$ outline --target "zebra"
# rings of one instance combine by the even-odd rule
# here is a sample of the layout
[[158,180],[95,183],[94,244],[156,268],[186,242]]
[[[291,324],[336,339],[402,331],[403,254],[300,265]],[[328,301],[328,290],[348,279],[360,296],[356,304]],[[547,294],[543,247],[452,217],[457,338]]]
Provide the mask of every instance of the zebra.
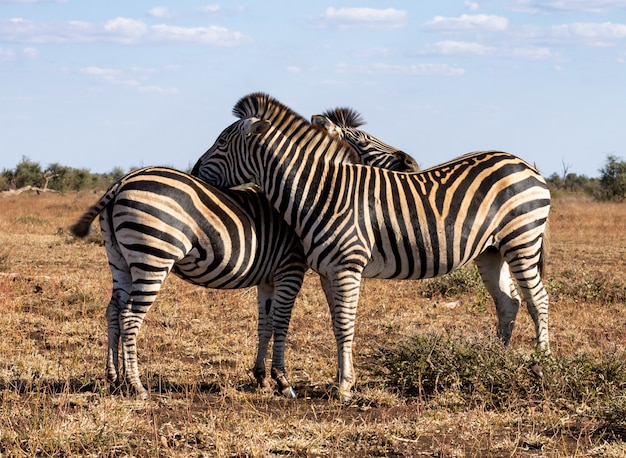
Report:
[[232,112],[239,119],[224,130],[213,145],[195,164],[191,173],[216,186],[226,187],[249,181],[257,185],[302,241],[308,266],[318,272],[327,292],[338,356],[334,389],[341,399],[349,401],[354,383],[352,349],[361,278],[419,279],[444,275],[472,261],[476,263],[484,284],[495,302],[498,319],[497,334],[505,344],[509,343],[520,302],[513,278],[521,290],[534,323],[538,350],[549,353],[548,322],[548,297],[541,279],[544,261],[544,236],[550,204],[550,194],[545,181],[537,170],[521,159],[507,152],[483,151],[471,153],[419,172],[403,173],[355,165],[350,161],[351,149],[322,129],[312,128],[309,122],[268,94],[253,93],[238,100]]
[[238,190],[219,190],[183,172],[164,167],[146,167],[129,173],[113,183],[100,200],[89,209],[70,230],[78,237],[86,236],[92,221],[99,215],[102,235],[112,275],[113,291],[106,313],[108,325],[108,352],[106,368],[107,379],[114,387],[122,383],[119,368],[119,343],[121,338],[123,365],[127,384],[141,397],[146,398],[148,394],[141,382],[138,369],[136,338],[144,318],[155,300],[164,280],[170,272],[193,284],[211,288],[233,289],[257,286],[258,300],[258,344],[256,361],[253,372],[260,387],[269,388],[265,365],[269,343],[273,335],[274,342],[271,374],[282,394],[288,397],[295,397],[295,393],[286,378],[284,368],[284,344],[294,300],[301,287],[307,267],[305,263],[301,244],[291,229],[282,220],[263,195],[253,188]]
[[[270,340],[274,339],[271,374],[281,393],[287,397],[296,397],[295,392],[286,378],[284,362],[284,347],[293,304],[301,287],[306,267],[302,246],[294,233],[261,193],[251,188],[240,190],[219,190],[180,171],[163,167],[149,167],[133,171],[117,180],[71,229],[78,238],[86,236],[94,219],[99,215],[102,235],[113,279],[113,293],[107,309],[108,334],[107,379],[114,386],[122,384],[119,368],[119,348],[121,339],[125,380],[140,397],[147,397],[147,392],[140,380],[137,359],[136,338],[143,320],[170,271],[190,283],[210,288],[231,289],[257,286],[258,306],[258,346],[253,372],[259,386],[267,390],[270,385],[266,372],[265,362]],[[385,150],[373,152],[367,140],[359,144],[368,151],[365,155],[359,148],[352,159],[390,168],[405,169],[408,155],[388,145]],[[380,144],[376,138],[363,133],[373,143]]]
[[311,123],[327,131],[331,134],[349,143],[358,153],[363,164],[399,171],[410,172],[415,172],[419,170],[418,162],[406,153],[357,128],[366,122],[360,113],[349,107],[339,107],[327,110],[320,115],[316,114],[311,117]]

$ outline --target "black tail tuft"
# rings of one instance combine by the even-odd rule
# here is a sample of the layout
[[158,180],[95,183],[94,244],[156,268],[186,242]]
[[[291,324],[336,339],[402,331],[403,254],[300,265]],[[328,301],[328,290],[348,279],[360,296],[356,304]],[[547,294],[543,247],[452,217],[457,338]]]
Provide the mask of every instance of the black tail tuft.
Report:
[[89,234],[91,221],[84,218],[81,218],[77,223],[70,227],[70,231],[75,237],[82,238],[86,237]]

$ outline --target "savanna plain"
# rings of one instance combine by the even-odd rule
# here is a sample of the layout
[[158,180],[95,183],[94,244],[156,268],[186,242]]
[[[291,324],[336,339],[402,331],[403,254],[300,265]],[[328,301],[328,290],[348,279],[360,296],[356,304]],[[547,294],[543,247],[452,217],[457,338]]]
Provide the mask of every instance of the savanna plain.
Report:
[[96,222],[88,239],[75,240],[67,229],[101,194],[81,193],[0,196],[0,456],[219,457],[307,456],[320,457],[390,456],[479,457],[626,456],[626,203],[600,203],[581,196],[555,194],[549,222],[549,248],[544,279],[550,298],[551,357],[535,354],[533,322],[522,306],[510,346],[505,348],[495,338],[496,312],[472,265],[440,279],[421,281],[363,280],[356,328],[355,363],[358,379],[353,402],[344,405],[327,394],[335,374],[336,350],[327,306],[317,276],[310,271],[294,308],[286,354],[287,372],[299,396],[296,400],[257,390],[251,371],[256,348],[256,291],[252,289],[229,291],[198,288],[170,275],[142,327],[138,341],[140,374],[151,394],[148,400],[139,400],[130,394],[110,393],[104,375],[106,351],[105,309],[111,294],[110,273]]

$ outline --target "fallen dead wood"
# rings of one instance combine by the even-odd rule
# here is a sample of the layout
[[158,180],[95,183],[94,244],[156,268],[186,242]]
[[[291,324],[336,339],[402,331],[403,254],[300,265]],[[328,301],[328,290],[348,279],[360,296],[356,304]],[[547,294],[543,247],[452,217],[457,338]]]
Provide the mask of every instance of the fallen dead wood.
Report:
[[61,194],[60,191],[48,188],[41,188],[36,186],[32,186],[28,185],[30,186],[25,186],[14,190],[10,190],[1,192],[0,194],[6,197],[7,196],[19,195],[20,194],[27,191],[34,191],[39,194],[46,192]]

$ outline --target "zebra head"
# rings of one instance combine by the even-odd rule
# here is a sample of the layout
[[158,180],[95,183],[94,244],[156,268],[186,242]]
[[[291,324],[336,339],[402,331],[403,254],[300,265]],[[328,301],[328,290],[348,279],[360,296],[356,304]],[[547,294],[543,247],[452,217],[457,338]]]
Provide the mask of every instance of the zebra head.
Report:
[[[250,182],[263,186],[259,181],[261,176],[268,176],[261,170],[262,164],[268,165],[261,156],[264,151],[287,148],[289,146],[274,141],[275,135],[284,136],[283,132],[292,130],[295,126],[307,140],[300,138],[302,144],[317,138],[312,144],[322,141],[334,145],[331,162],[356,164],[362,163],[361,158],[350,144],[331,134],[327,130],[314,127],[304,118],[274,98],[264,93],[257,92],[244,97],[233,107],[233,114],[240,119],[227,127],[218,137],[213,145],[198,160],[190,173],[217,187],[231,187]],[[288,167],[288,164],[271,164],[271,166]]]
[[403,172],[417,172],[419,167],[416,161],[408,154],[392,146],[387,144],[370,134],[357,128],[365,123],[364,118],[354,108],[340,107],[332,110],[327,110],[321,115],[312,115],[311,123],[325,130],[331,134],[345,141],[351,145],[360,157],[363,164]]
[[218,187],[231,187],[250,182],[256,183],[257,174],[254,166],[255,162],[246,154],[252,150],[250,143],[267,132],[271,125],[270,121],[252,117],[238,120],[223,130],[214,143],[197,161],[190,174]]

